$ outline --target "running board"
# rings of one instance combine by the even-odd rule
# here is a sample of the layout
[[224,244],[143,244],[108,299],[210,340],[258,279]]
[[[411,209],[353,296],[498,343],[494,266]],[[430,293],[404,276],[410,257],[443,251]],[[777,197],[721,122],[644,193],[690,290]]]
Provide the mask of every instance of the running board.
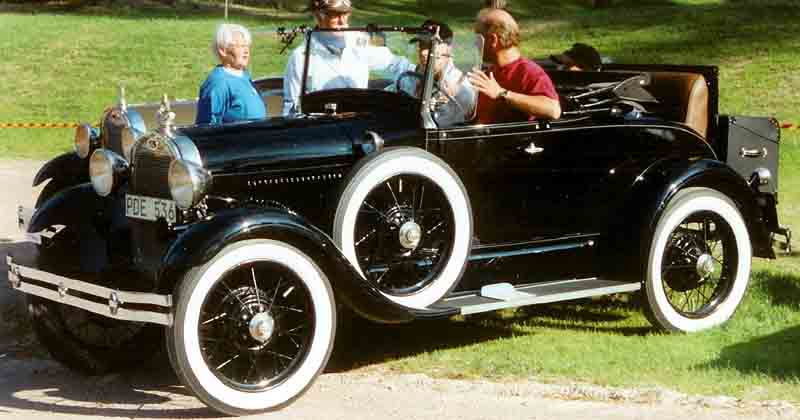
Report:
[[445,298],[437,303],[435,307],[445,307],[458,308],[461,314],[465,315],[523,306],[571,300],[603,295],[635,291],[641,288],[640,283],[628,283],[590,278],[543,283],[516,287],[508,283],[500,283],[482,287],[479,293]]

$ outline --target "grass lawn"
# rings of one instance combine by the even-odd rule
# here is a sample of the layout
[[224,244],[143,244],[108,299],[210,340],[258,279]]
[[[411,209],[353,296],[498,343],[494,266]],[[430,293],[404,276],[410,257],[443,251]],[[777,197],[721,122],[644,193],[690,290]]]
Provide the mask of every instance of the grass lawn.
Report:
[[[532,307],[470,319],[418,323],[398,327],[366,326],[352,333],[350,349],[337,358],[344,369],[385,360],[392,369],[452,377],[477,377],[507,380],[583,381],[600,384],[635,386],[659,385],[691,393],[724,394],[757,399],[785,399],[800,402],[800,259],[796,253],[773,261],[755,260],[749,293],[733,320],[723,328],[692,335],[659,334],[651,328],[634,302],[605,300],[587,304]],[[222,19],[222,10],[209,7],[141,10],[126,8],[77,10],[14,8],[0,4],[0,52],[0,122],[96,122],[105,107],[116,101],[117,85],[125,84],[128,103],[156,101],[163,92],[178,98],[194,98],[198,86],[214,63],[208,47],[214,28]],[[590,43],[618,62],[705,64],[720,66],[721,111],[728,114],[773,116],[783,121],[800,123],[800,26],[797,22],[800,0],[742,0],[618,0],[613,8],[594,11],[583,6],[587,1],[510,0],[524,31],[524,52],[530,56],[546,56],[579,41]],[[436,9],[423,14],[412,0],[362,0],[355,23],[418,24],[429,14],[452,23],[460,31],[469,31],[478,0],[439,0]],[[0,157],[46,158],[71,147],[72,130],[0,129]],[[781,222],[800,229],[800,130],[784,131],[781,149]],[[239,9],[230,18],[257,31],[287,24],[308,23],[303,15]],[[257,35],[252,72],[257,75],[281,74],[285,60],[271,36]]]

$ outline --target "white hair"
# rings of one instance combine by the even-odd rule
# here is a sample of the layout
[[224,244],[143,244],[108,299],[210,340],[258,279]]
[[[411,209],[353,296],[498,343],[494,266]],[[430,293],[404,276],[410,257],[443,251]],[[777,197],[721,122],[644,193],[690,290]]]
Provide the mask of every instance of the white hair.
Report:
[[219,53],[219,49],[224,50],[233,43],[233,41],[236,33],[241,34],[246,44],[250,45],[252,40],[250,32],[243,26],[238,24],[220,24],[217,29],[215,38],[211,45],[211,49],[218,61],[221,61],[221,57]]

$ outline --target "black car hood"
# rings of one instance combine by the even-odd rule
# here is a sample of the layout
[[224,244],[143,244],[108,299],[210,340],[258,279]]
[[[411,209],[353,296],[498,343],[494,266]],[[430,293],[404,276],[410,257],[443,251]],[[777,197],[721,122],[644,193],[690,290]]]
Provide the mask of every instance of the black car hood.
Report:
[[353,130],[342,128],[346,125],[360,125],[359,121],[372,119],[367,116],[350,115],[346,116],[316,116],[301,118],[285,118],[281,117],[258,121],[235,123],[216,126],[195,126],[182,128],[178,134],[190,138],[198,149],[205,168],[213,173],[247,171],[268,168],[280,169],[290,167],[333,164],[338,164],[352,159],[353,151]]

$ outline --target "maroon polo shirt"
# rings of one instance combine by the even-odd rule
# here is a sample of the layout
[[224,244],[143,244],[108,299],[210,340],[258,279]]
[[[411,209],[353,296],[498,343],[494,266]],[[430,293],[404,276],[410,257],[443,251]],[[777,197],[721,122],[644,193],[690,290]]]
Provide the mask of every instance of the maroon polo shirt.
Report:
[[[487,73],[492,72],[496,80],[501,87],[512,92],[533,96],[544,96],[558,101],[558,95],[551,79],[541,67],[532,61],[520,56],[520,58],[502,67],[491,66]],[[478,99],[477,112],[478,123],[487,124],[520,121],[535,120],[535,118],[513,107],[502,99],[492,100],[481,92]]]

